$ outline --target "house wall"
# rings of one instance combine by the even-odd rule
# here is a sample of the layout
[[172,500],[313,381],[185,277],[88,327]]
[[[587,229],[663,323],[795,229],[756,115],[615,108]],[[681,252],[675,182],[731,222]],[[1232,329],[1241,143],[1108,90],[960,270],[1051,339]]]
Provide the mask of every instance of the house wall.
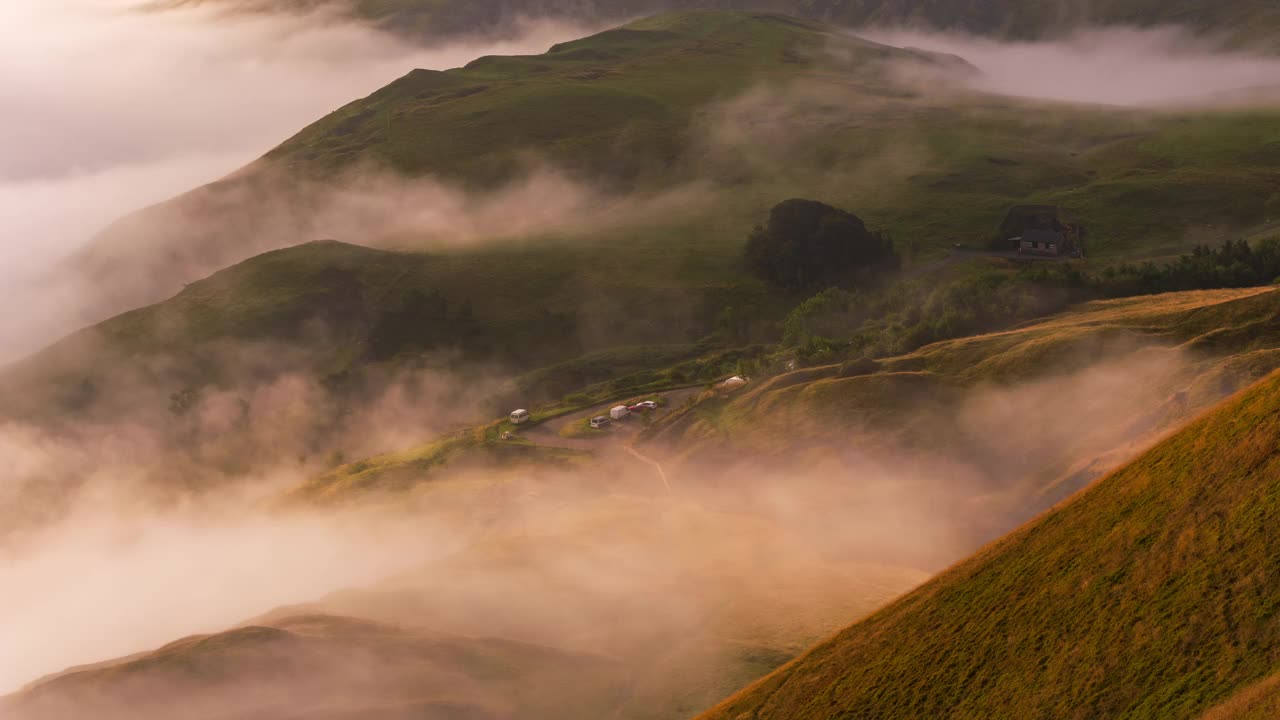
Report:
[[1020,252],[1028,254],[1055,256],[1062,254],[1059,243],[1037,242],[1022,240],[1020,244]]

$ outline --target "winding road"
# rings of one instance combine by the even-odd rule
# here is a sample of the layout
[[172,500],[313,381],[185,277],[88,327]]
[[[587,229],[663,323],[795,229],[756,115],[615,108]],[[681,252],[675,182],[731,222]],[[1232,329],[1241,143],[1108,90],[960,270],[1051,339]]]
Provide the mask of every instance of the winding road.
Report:
[[[518,434],[521,438],[543,446],[587,451],[620,450],[653,467],[667,492],[671,493],[671,486],[667,475],[661,464],[632,447],[632,443],[643,427],[640,417],[632,416],[610,424],[605,434],[587,438],[562,438],[559,432],[565,425],[582,421],[600,415],[608,415],[610,409],[618,405],[617,400],[572,412],[563,416],[518,429]],[[665,403],[652,413],[656,419],[678,408],[704,390],[700,385],[645,395],[645,399],[661,400]]]

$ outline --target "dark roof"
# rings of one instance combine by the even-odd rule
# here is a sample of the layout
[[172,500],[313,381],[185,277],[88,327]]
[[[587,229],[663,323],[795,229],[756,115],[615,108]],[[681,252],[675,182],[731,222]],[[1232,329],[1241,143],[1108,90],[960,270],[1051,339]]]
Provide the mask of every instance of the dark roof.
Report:
[[1010,209],[1000,227],[1002,234],[1006,237],[1013,237],[1025,234],[1032,229],[1050,229],[1060,231],[1074,223],[1067,212],[1058,206],[1048,205],[1020,205]]
[[1061,247],[1065,240],[1066,236],[1063,231],[1046,229],[1032,228],[1025,230],[1022,236],[1023,241],[1055,243]]

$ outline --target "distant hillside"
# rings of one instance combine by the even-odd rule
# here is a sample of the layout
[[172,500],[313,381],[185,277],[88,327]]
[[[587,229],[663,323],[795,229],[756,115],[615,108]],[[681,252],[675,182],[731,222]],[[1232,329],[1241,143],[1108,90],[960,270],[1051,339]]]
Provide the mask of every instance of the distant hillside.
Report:
[[33,684],[16,695],[0,699],[0,709],[8,720],[64,720],[88,716],[105,720],[157,720],[174,717],[175,706],[186,720],[213,720],[227,717],[302,720],[495,720],[522,718],[597,718],[617,693],[618,667],[605,658],[504,640],[431,634],[347,617],[315,614],[286,617],[266,625],[247,626],[212,635],[184,638],[157,650],[121,660],[72,670]]
[[[711,329],[722,307],[772,296],[756,282],[715,282],[719,269],[705,274],[705,286],[658,275],[667,265],[648,262],[655,251],[640,242],[625,249],[586,247],[497,248],[467,252],[414,253],[379,250],[324,240],[263,254],[193,283],[167,301],[125,313],[76,334],[0,372],[0,416],[36,418],[163,418],[170,414],[172,396],[186,390],[252,393],[252,388],[292,373],[323,383],[334,392],[368,399],[380,384],[405,368],[446,366],[459,377],[488,378],[481,386],[496,390],[495,374],[518,375],[602,348],[695,342]],[[621,357],[611,360],[611,369],[627,367]],[[635,261],[635,273],[619,267]]]
[[[1219,241],[1266,223],[1280,208],[1274,150],[1280,146],[1280,113],[1262,110],[1176,115],[1029,103],[967,94],[960,79],[973,70],[962,60],[876,45],[843,34],[831,26],[772,14],[690,11],[658,16],[554,48],[540,57],[488,57],[447,72],[417,71],[320,119],[239,173],[113,223],[67,268],[92,290],[88,320],[161,299],[185,283],[262,251],[324,237],[400,247],[547,240],[593,245],[622,273],[680,277],[680,284],[702,284],[707,267],[732,281],[744,236],[770,206],[786,197],[810,197],[848,208],[904,246],[925,254],[958,242],[986,245],[1010,204],[1049,201],[1075,209],[1090,231],[1089,256],[1126,259],[1169,255],[1197,241]],[[461,194],[447,199],[398,184],[405,178],[435,178]],[[503,193],[547,167],[567,180],[507,196]],[[639,243],[656,251],[639,266],[607,253]],[[554,208],[585,188],[598,195],[565,204],[564,217],[539,219],[545,205]],[[415,214],[440,207],[439,218],[421,228]],[[478,217],[483,232],[462,235]]]
[[[545,720],[559,719],[680,720],[703,710],[735,688],[780,665],[810,643],[834,630],[843,616],[863,614],[924,581],[924,574],[912,569],[829,561],[758,518],[709,512],[692,504],[608,494],[586,497],[591,478],[527,476],[454,483],[430,496],[424,527],[431,528],[449,511],[486,527],[480,543],[363,588],[352,588],[301,606],[281,608],[228,631],[180,640],[151,652],[71,670],[40,681],[0,703],[4,720],[67,720],[91,717],[107,720],[161,720],[180,703],[184,720],[224,720],[229,717],[268,720]],[[516,499],[538,490],[550,503]],[[494,523],[505,512],[523,518],[510,524]]]
[[1053,37],[1088,24],[1121,24],[1142,26],[1180,24],[1200,31],[1224,36],[1234,43],[1258,43],[1280,49],[1280,8],[1259,0],[1058,0],[1049,3],[1036,0],[993,0],[977,4],[937,0],[466,0],[167,0],[173,5],[217,4],[275,10],[299,10],[330,4],[347,4],[353,14],[401,32],[431,36],[481,33],[509,27],[521,17],[543,17],[582,20],[616,20],[678,8],[723,8],[775,11],[848,25],[910,25],[1024,39]]
[[1280,513],[1280,377],[1275,374],[1184,429],[1063,506],[991,546],[900,601],[848,629],[704,716],[707,720],[861,718],[1034,718],[1093,717],[1173,720],[1194,718],[1273,672],[1280,660],[1280,604],[1273,580],[1280,568],[1274,548],[1280,537],[1274,518]]

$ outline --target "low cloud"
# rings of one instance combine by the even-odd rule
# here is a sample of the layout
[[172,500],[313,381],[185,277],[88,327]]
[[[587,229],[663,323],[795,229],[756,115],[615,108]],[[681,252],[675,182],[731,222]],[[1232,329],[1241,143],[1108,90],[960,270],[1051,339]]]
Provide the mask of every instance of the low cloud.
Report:
[[1007,42],[974,36],[894,30],[873,30],[859,33],[884,44],[958,55],[976,67],[980,72],[968,76],[968,86],[978,91],[1025,98],[1149,108],[1280,101],[1280,58],[1244,52],[1226,52],[1176,27],[1141,29],[1117,27],[1076,31],[1061,41]]
[[[643,448],[674,471],[669,497],[651,467],[603,444],[599,464],[572,470],[553,468],[452,469],[385,504],[352,495],[346,505],[284,511],[260,501],[308,476],[304,471],[267,467],[252,483],[157,505],[122,473],[99,468],[66,520],[0,549],[0,584],[13,589],[0,599],[0,632],[17,651],[0,660],[0,688],[11,688],[63,667],[154,648],[187,634],[216,631],[247,621],[269,624],[302,613],[338,613],[449,635],[501,638],[608,656],[625,667],[632,699],[617,715],[636,718],[676,696],[690,714],[731,691],[747,675],[870,611],[925,578],[922,569],[941,568],[1058,500],[1056,479],[1086,465],[1090,473],[1070,480],[1070,491],[1138,452],[1160,432],[1198,408],[1170,405],[1170,395],[1193,384],[1203,368],[1181,351],[1127,347],[1062,376],[932,395],[890,392],[894,405],[875,416],[890,434],[824,417],[801,418],[781,408],[758,409],[747,425],[793,447],[779,464],[736,453],[736,464],[694,454],[677,466],[657,443]],[[0,450],[19,453],[28,469],[63,455],[57,440],[7,427],[0,435]],[[283,383],[268,389],[272,417],[306,394]],[[143,446],[123,446],[100,456],[119,463]],[[398,398],[379,400],[393,422],[405,405]],[[369,432],[400,443],[388,425],[368,421]],[[217,399],[204,412],[217,416]],[[165,481],[181,487],[181,474]]]
[[67,331],[74,319],[56,311],[75,303],[66,292],[49,292],[53,267],[114,219],[231,172],[331,110],[371,92],[414,68],[444,69],[461,65],[481,55],[540,53],[558,41],[585,34],[581,28],[549,23],[525,24],[516,36],[489,42],[482,39],[425,48],[322,11],[298,15],[224,14],[201,8],[141,13],[130,0],[55,0],[47,3],[0,3],[0,40],[5,44],[6,61],[0,69],[0,93],[5,99],[5,111],[0,117],[0,137],[5,138],[0,163],[0,277],[7,307],[25,309],[0,315],[0,361],[12,359]]

